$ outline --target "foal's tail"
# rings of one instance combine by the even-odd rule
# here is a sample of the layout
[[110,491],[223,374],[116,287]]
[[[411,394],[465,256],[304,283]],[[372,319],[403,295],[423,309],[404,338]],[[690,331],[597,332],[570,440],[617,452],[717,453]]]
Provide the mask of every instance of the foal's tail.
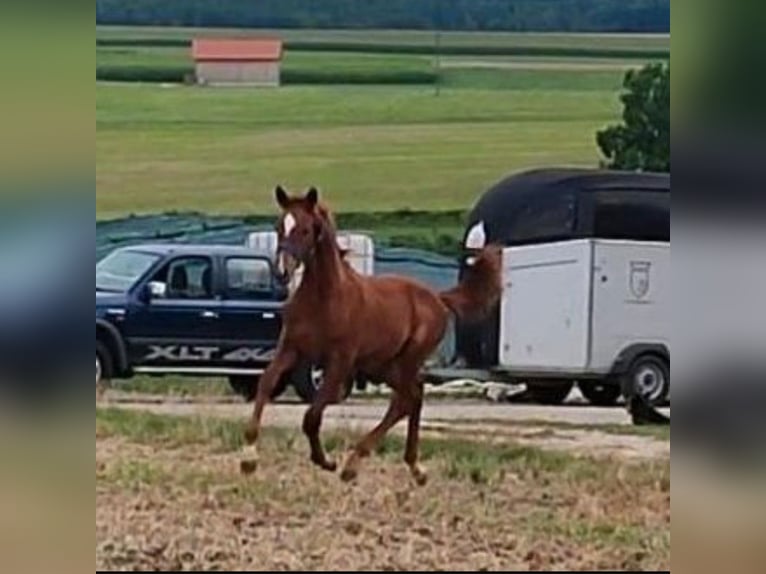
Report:
[[490,245],[468,260],[460,284],[450,290],[439,293],[441,301],[460,318],[469,320],[482,318],[498,303],[502,292],[502,252],[499,246]]

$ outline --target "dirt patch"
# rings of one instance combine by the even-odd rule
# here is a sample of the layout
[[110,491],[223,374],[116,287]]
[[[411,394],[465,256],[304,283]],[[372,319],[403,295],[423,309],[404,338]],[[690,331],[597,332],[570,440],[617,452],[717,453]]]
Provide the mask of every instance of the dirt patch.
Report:
[[[121,435],[116,424],[100,424],[97,414],[96,466],[96,569],[236,569],[240,570],[331,569],[455,569],[459,570],[536,569],[668,569],[670,560],[670,463],[634,463],[553,457],[528,449],[495,449],[488,445],[429,440],[423,446],[430,479],[426,487],[415,487],[402,461],[399,440],[366,461],[358,483],[349,485],[309,464],[303,437],[290,431],[264,435],[261,465],[255,477],[244,479],[237,471],[237,455],[218,444],[198,444],[185,426],[183,445],[168,441],[182,427],[151,422],[157,433],[141,435],[125,424]],[[351,439],[335,437],[335,457],[342,455]]]
[[423,425],[424,432],[437,436],[467,436],[474,440],[499,442],[511,440],[519,444],[595,457],[614,457],[628,460],[655,459],[670,459],[670,442],[651,436],[645,436],[616,431],[601,430],[597,428],[560,427],[546,424],[533,425],[508,423],[498,424],[486,423],[444,422],[442,423],[427,423]]

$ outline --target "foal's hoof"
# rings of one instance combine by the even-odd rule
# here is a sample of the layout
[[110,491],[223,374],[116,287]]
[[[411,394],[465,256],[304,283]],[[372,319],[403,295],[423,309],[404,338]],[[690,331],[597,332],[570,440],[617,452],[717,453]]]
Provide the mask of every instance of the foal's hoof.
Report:
[[418,465],[411,468],[411,473],[417,485],[422,487],[426,485],[428,481],[428,477],[427,473],[423,467]]
[[317,466],[326,471],[334,473],[337,469],[337,462],[323,458],[311,458],[312,462]]
[[322,469],[329,472],[334,473],[337,469],[337,463],[334,461],[323,461],[317,464]]
[[343,482],[348,483],[356,479],[358,475],[358,471],[353,468],[345,467],[341,473],[340,477]]
[[240,473],[246,476],[252,475],[256,471],[257,467],[257,460],[241,460],[240,463]]
[[256,471],[258,462],[258,454],[255,445],[250,445],[243,447],[240,459],[240,472],[244,475],[251,475]]

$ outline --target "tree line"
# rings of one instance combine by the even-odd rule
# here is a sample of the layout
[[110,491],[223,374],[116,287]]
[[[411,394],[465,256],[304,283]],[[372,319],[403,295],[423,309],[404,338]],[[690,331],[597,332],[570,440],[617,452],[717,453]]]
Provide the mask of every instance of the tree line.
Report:
[[670,32],[670,0],[319,0],[96,0],[96,24],[213,27],[318,28],[340,28],[441,29],[446,30],[600,32]]

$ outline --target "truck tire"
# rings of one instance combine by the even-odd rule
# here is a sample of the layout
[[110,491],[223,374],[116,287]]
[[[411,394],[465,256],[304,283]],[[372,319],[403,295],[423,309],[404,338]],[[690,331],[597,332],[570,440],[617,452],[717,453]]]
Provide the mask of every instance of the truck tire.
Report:
[[622,393],[628,400],[636,394],[642,396],[649,405],[656,407],[666,405],[670,390],[670,368],[668,359],[652,354],[646,354],[638,357],[633,361],[621,380]]
[[531,399],[535,402],[546,405],[558,405],[564,402],[570,393],[574,385],[571,381],[536,381],[527,383],[527,390]]
[[[289,376],[291,382],[296,393],[304,403],[312,404],[316,396],[318,388],[322,381],[322,371],[311,365],[302,365],[291,372]],[[354,381],[350,379],[345,386],[341,400],[347,399],[353,391]]]
[[579,381],[578,385],[584,397],[592,404],[596,406],[612,406],[616,405],[621,395],[621,388],[619,382],[601,381]]
[[113,359],[107,346],[103,342],[96,340],[96,384],[97,390],[102,390],[108,383],[114,375]]
[[[254,401],[257,394],[259,380],[259,376],[238,375],[229,377],[229,382],[230,386],[234,392],[242,397],[246,402],[250,402]],[[284,393],[290,380],[284,379],[277,384],[271,395],[271,400],[275,400]]]

